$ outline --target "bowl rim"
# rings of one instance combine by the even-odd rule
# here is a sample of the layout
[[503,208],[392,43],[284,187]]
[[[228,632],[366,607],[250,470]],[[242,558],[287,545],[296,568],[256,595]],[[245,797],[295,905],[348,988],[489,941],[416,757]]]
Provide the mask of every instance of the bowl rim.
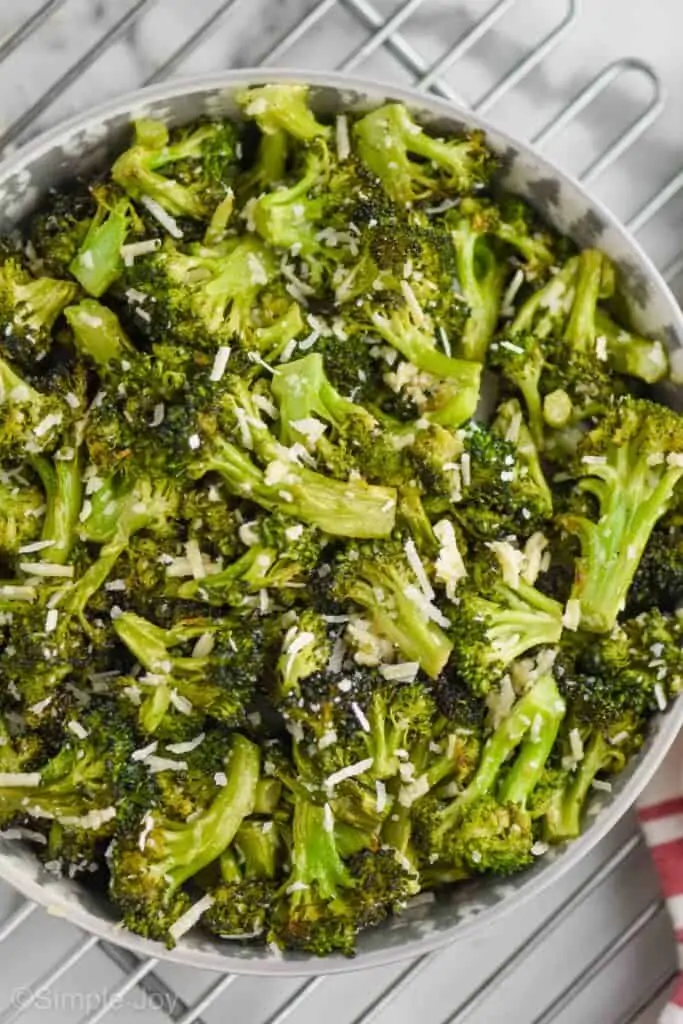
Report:
[[[294,959],[273,955],[271,960],[249,960],[230,955],[230,945],[214,942],[215,950],[194,949],[180,945],[173,950],[125,931],[120,924],[96,914],[31,877],[17,861],[0,862],[0,877],[29,899],[101,940],[113,942],[140,956],[223,973],[248,976],[311,977],[346,973],[361,969],[386,966],[439,950],[454,942],[472,938],[493,922],[542,892],[571,869],[606,836],[632,806],[661,763],[683,724],[683,694],[661,720],[656,738],[624,788],[578,839],[567,845],[566,851],[537,875],[524,880],[516,891],[464,921],[455,920],[452,926],[396,946],[361,952],[352,960],[341,957]],[[392,100],[481,129],[513,147],[524,158],[532,158],[553,177],[563,181],[580,194],[630,250],[666,304],[675,335],[683,347],[683,314],[670,288],[641,245],[612,212],[571,174],[560,168],[534,146],[507,133],[490,120],[453,101],[370,77],[302,69],[249,67],[177,79],[126,92],[61,121],[0,160],[0,189],[8,176],[19,173],[77,131],[115,116],[135,115],[137,107],[203,92],[279,82],[297,83],[344,92],[359,92],[378,101]]]

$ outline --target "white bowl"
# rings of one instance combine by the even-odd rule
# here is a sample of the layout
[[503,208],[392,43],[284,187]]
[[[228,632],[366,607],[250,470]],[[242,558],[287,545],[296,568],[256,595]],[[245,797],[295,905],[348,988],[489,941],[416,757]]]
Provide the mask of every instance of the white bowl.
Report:
[[[671,292],[643,250],[602,204],[585,193],[579,184],[528,146],[513,139],[484,120],[444,100],[373,82],[334,74],[256,68],[145,89],[109,102],[42,135],[0,164],[0,228],[8,229],[34,208],[47,189],[99,165],[125,145],[131,120],[144,115],[176,125],[207,116],[239,118],[235,95],[243,87],[275,81],[310,83],[314,110],[324,114],[367,109],[390,99],[404,102],[425,123],[447,133],[473,127],[485,129],[490,146],[502,157],[504,185],[528,199],[551,224],[583,246],[597,246],[606,252],[619,268],[635,327],[646,335],[661,339],[672,349],[683,346],[683,317]],[[457,887],[432,902],[423,903],[359,937],[357,956],[352,960],[337,955],[322,959],[299,955],[276,956],[271,950],[212,939],[197,931],[185,935],[173,951],[123,931],[112,908],[76,882],[51,878],[28,847],[17,841],[0,841],[0,876],[26,896],[86,930],[138,953],[202,968],[239,974],[306,975],[328,974],[381,965],[421,955],[455,939],[463,939],[500,921],[503,913],[518,907],[577,863],[603,837],[634,802],[669,749],[683,721],[683,697],[667,713],[654,719],[649,738],[640,754],[615,781],[612,792],[596,794],[588,810],[589,822],[582,838],[564,847],[553,848],[528,871],[504,881],[483,878]]]

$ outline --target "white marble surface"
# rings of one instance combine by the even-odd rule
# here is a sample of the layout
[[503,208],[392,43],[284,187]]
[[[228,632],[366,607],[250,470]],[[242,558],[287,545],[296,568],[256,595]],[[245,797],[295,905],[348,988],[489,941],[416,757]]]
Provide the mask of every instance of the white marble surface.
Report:
[[[317,0],[161,0],[141,6],[145,0],[65,0],[34,34],[0,64],[0,136],[37,103],[41,105],[37,119],[18,134],[18,140],[98,101],[141,85],[171,61],[170,75],[187,75],[259,63],[299,21],[317,7]],[[514,133],[530,136],[555,116],[565,102],[608,62],[629,55],[653,62],[670,95],[668,107],[655,127],[594,188],[622,217],[629,217],[683,162],[683,65],[680,60],[681,0],[584,0],[581,18],[551,57],[490,112],[492,117]],[[657,898],[657,884],[646,853],[639,847],[563,924],[530,959],[519,962],[501,987],[467,1020],[469,1024],[540,1024],[544,1009]],[[627,820],[574,873],[530,904],[518,919],[509,919],[468,946],[453,945],[374,1019],[377,1024],[437,1024],[520,945],[540,921],[552,920],[566,895],[593,876],[605,859],[633,834],[633,823]],[[636,1017],[628,1014],[674,967],[668,919],[661,912],[555,1020],[562,1024],[655,1024],[655,1005]],[[569,0],[511,0],[504,20],[445,76],[451,88],[473,103],[563,16]],[[385,19],[411,8],[415,13],[402,26],[402,37],[429,65],[494,5],[493,0],[373,0],[374,9]],[[641,76],[626,75],[548,151],[568,167],[580,172],[607,137],[618,137],[640,106],[647,90]],[[38,911],[0,949],[0,1019],[13,987],[31,983],[79,940],[73,928]],[[327,13],[277,61],[298,67],[332,68],[350,59],[368,39],[367,26],[351,9],[368,6],[367,0],[324,0]],[[359,1014],[403,969],[396,967],[326,980],[287,1018],[291,1024],[360,1024]],[[57,996],[42,1002],[23,1018],[30,1024],[75,1024],[122,976],[102,953],[94,951],[59,983]],[[276,1009],[299,983],[240,979],[202,1017],[206,1024],[227,1020],[247,1024],[280,1024]],[[643,233],[643,239],[657,259],[668,261],[683,245],[683,196]],[[363,74],[409,84],[414,78],[387,49],[380,49],[357,65]],[[160,966],[157,973],[188,1002],[198,997],[214,979],[199,973]],[[0,44],[18,25],[44,7],[46,0],[0,0]],[[167,1018],[131,994],[109,1019],[119,1024],[154,1024]],[[184,60],[172,61],[173,56],[207,20],[216,16],[215,23]],[[112,45],[91,59],[88,54],[122,19],[130,18]],[[0,884],[0,923],[19,900]],[[88,65],[74,80],[64,79],[77,60]],[[71,997],[80,993],[93,996],[89,1006]]]

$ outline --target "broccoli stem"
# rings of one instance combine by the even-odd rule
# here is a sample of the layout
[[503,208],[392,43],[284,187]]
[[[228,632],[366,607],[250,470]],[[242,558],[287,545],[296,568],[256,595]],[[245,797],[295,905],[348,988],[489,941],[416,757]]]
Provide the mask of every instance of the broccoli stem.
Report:
[[581,627],[593,632],[607,632],[611,630],[625,604],[628,592],[654,527],[670,506],[678,483],[683,475],[683,466],[667,465],[657,479],[644,457],[629,443],[615,450],[607,465],[595,464],[590,466],[591,477],[582,478],[581,487],[596,497],[600,504],[600,518],[597,524],[581,516],[566,515],[560,518],[564,527],[579,538],[581,551],[570,598],[580,601]]
[[329,479],[311,470],[288,464],[286,476],[280,484],[267,484],[263,473],[249,457],[229,442],[219,439],[214,442],[213,452],[197,462],[193,473],[202,476],[213,471],[221,475],[231,494],[254,501],[269,511],[278,511],[317,526],[330,535],[360,538],[382,538],[390,534],[395,522],[396,492],[393,488],[370,485],[360,480],[345,482]]
[[[418,662],[423,670],[432,678],[437,678],[447,662],[452,650],[452,644],[440,627],[428,619],[420,606],[405,593],[404,580],[393,575],[390,569],[385,572],[373,572],[369,566],[364,579],[358,579],[350,583],[347,589],[349,599],[367,609],[371,615],[376,629],[400,649],[408,660]],[[383,595],[381,601],[378,597],[378,592]]]
[[156,873],[165,876],[169,881],[173,890],[219,857],[233,841],[244,819],[253,812],[255,796],[260,770],[260,752],[257,746],[238,733],[231,738],[230,754],[226,764],[227,785],[221,787],[217,796],[208,808],[192,821],[182,825],[168,824],[160,830],[160,836],[153,830],[150,840],[161,841],[162,859],[155,865]]
[[[333,830],[328,830],[324,807],[312,803],[308,800],[296,798],[295,802],[292,827],[292,858],[293,870],[286,888],[298,882],[306,886],[315,885],[319,898],[329,900],[336,896],[340,888],[352,887],[354,883],[351,875],[341,858],[337,849]],[[293,903],[308,902],[307,890],[293,892],[290,897]]]
[[552,802],[545,819],[546,833],[550,841],[559,842],[575,838],[581,834],[581,817],[584,805],[593,780],[612,758],[613,752],[602,733],[595,733],[586,747],[583,757],[577,766],[571,782],[558,800]]
[[129,199],[121,198],[109,211],[101,205],[92,221],[79,251],[69,266],[69,270],[89,295],[98,298],[103,295],[120,276],[123,266],[121,248],[125,242],[129,227]]
[[506,272],[506,265],[497,258],[485,237],[478,234],[468,223],[457,227],[452,233],[455,245],[458,279],[463,296],[471,310],[458,346],[465,359],[480,363],[484,361],[499,318]]
[[576,286],[579,264],[579,256],[569,259],[546,285],[533,293],[522,306],[511,325],[509,334],[512,339],[516,334],[531,333],[540,340],[562,333],[564,322],[571,314],[576,294]]
[[75,345],[79,352],[93,361],[99,370],[106,369],[110,363],[119,363],[127,356],[136,355],[136,350],[122,328],[118,318],[112,310],[93,299],[84,299],[77,305],[66,307],[65,316],[73,332]]
[[[501,769],[526,737],[514,766],[510,771],[502,788],[509,801],[523,806],[538,780],[565,713],[565,705],[552,674],[548,673],[539,677],[513,707],[511,711],[486,742],[477,771],[465,790],[445,809],[439,830],[443,834],[456,825],[464,811],[472,802],[492,792],[497,784]],[[536,724],[538,715],[541,725]]]
[[299,85],[269,84],[264,86],[250,88],[238,94],[237,99],[247,117],[253,117],[266,137],[283,131],[303,142],[309,142],[316,138],[329,136],[330,128],[317,121],[308,103],[309,86]]
[[644,338],[619,326],[603,310],[598,310],[596,316],[597,333],[606,339],[609,366],[616,372],[641,379],[650,385],[665,379],[669,371],[669,360],[666,348],[660,341]]
[[46,550],[50,562],[61,565],[65,564],[69,558],[77,537],[79,517],[82,505],[83,488],[82,475],[82,462],[79,454],[75,454],[72,460],[51,460],[43,456],[36,457],[31,460],[32,467],[38,475],[45,491],[47,508],[43,522],[42,540],[52,542],[51,547]]
[[601,293],[606,260],[602,253],[597,250],[583,250],[578,259],[578,263],[575,294],[570,316],[564,333],[565,339],[578,351],[587,352],[594,348],[596,339],[596,309]]

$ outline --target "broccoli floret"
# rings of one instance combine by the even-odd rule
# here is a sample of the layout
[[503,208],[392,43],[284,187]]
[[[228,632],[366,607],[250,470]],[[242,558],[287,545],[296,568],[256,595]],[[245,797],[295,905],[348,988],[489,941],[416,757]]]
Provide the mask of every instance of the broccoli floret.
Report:
[[284,131],[300,142],[310,142],[315,139],[328,137],[331,129],[319,122],[315,117],[308,104],[309,88],[303,85],[270,84],[245,90],[237,95],[237,100],[247,117],[254,118],[265,137]]
[[130,930],[145,937],[164,941],[171,949],[175,943],[173,925],[191,906],[190,898],[182,888],[183,884],[222,854],[232,841],[243,820],[252,813],[260,768],[259,748],[237,733],[231,738],[225,764],[226,786],[219,787],[212,803],[189,822],[169,820],[161,814],[149,812],[142,836],[120,836],[112,848],[110,894]]
[[453,512],[466,530],[475,536],[485,539],[497,539],[512,535],[527,536],[543,525],[552,515],[552,498],[530,437],[526,437],[520,417],[519,424],[515,423],[508,440],[508,430],[502,435],[502,419],[493,430],[472,422],[463,432],[464,451],[459,464],[462,479],[462,460],[467,459],[467,475],[461,486],[461,500],[454,505]]
[[644,718],[663,709],[678,695],[683,685],[682,622],[674,615],[665,615],[655,608],[618,625],[610,634],[598,637],[579,635],[569,646],[570,658],[564,657],[559,663],[557,676],[563,692],[571,704],[574,717],[578,723],[595,724],[608,727],[617,724],[628,715]]
[[[113,621],[116,634],[152,678],[141,682],[151,687],[150,695],[141,705],[139,715],[140,725],[145,732],[154,733],[174,708],[180,713],[198,711],[231,726],[243,723],[257,683],[263,674],[267,650],[264,632],[256,623],[236,623],[226,619],[196,619],[164,630],[134,613],[125,612]],[[210,653],[194,655],[175,652],[176,647],[201,638]]]
[[[563,606],[520,578],[510,585],[508,573],[500,573],[489,559],[482,558],[475,571],[475,582],[466,581],[458,590],[458,603],[451,633],[453,647],[452,666],[475,694],[486,694],[501,678],[510,664],[527,652],[539,647],[554,645],[559,641],[562,631]],[[501,542],[502,554],[506,561],[515,552],[507,542]]]
[[214,902],[202,917],[202,925],[212,933],[222,938],[249,940],[264,935],[272,904],[280,887],[279,882],[282,873],[286,847],[279,823],[271,820],[246,819],[237,832],[233,845],[220,859],[221,881],[209,887],[208,891]]
[[436,679],[449,657],[453,645],[441,626],[450,624],[425,595],[407,560],[404,548],[394,541],[351,548],[340,556],[337,562],[334,579],[334,593],[338,600],[351,602],[364,608],[370,615],[377,631],[397,647],[407,660],[418,662],[426,674]]
[[577,537],[581,548],[570,600],[577,602],[583,628],[595,632],[610,632],[625,603],[639,563],[654,527],[674,502],[677,486],[683,474],[683,419],[667,408],[651,401],[627,397],[614,401],[612,409],[586,437],[579,448],[576,472],[579,490],[594,497],[598,505],[598,520],[594,522],[586,516],[567,514],[559,519],[565,529]]
[[[396,493],[393,488],[367,484],[364,480],[341,481],[328,478],[295,461],[291,452],[278,443],[263,419],[253,396],[240,380],[225,378],[222,408],[217,416],[200,412],[195,421],[184,425],[180,440],[184,470],[192,479],[200,479],[209,473],[218,473],[230,494],[256,502],[270,512],[278,512],[318,527],[330,535],[366,538],[387,536],[393,528],[395,519]],[[254,450],[263,469],[247,453]],[[188,446],[187,437],[200,441],[198,445]],[[237,443],[227,439],[232,433]]]
[[[580,836],[583,812],[593,783],[597,776],[617,774],[642,745],[644,738],[641,722],[627,714],[624,719],[606,728],[586,726],[579,727],[569,720],[561,741],[572,769],[564,786],[558,788],[549,801],[544,818],[544,838],[551,842],[563,842]],[[575,759],[579,751],[581,755],[578,764]]]
[[27,368],[31,368],[46,357],[52,346],[53,338],[52,332],[56,321],[67,305],[74,300],[78,290],[76,284],[47,277],[34,278],[23,266],[16,255],[4,250],[0,256],[0,333],[3,339],[3,354]]
[[292,852],[292,872],[281,890],[271,916],[268,939],[287,949],[303,950],[322,956],[337,951],[353,956],[356,933],[362,928],[376,923],[417,890],[416,877],[400,865],[393,851],[360,854],[346,863],[340,856],[334,832],[334,816],[329,805],[320,806],[303,797],[297,797],[294,804]]
[[[337,477],[347,479],[354,471],[373,482],[394,484],[404,479],[406,471],[400,448],[389,433],[382,430],[378,421],[365,407],[343,397],[332,385],[326,375],[322,356],[318,353],[311,353],[303,358],[282,366],[273,380],[272,391],[278,403],[280,438],[283,445],[303,444]],[[330,436],[324,430],[328,425]]]
[[121,294],[138,329],[155,341],[163,343],[171,339],[192,348],[213,352],[222,344],[228,346],[237,341],[244,349],[257,348],[256,342],[251,340],[258,324],[253,315],[259,294],[275,275],[274,257],[256,237],[251,237],[230,240],[217,249],[202,247],[195,253],[184,253],[167,241],[160,250],[136,259],[133,265],[125,269],[121,281]]
[[48,192],[43,205],[30,218],[26,227],[35,258],[30,261],[33,268],[54,277],[69,277],[69,266],[81,247],[90,223],[96,212],[97,205],[90,182],[77,178],[73,184],[65,184]]
[[58,752],[37,770],[15,779],[17,785],[0,786],[0,822],[38,819],[55,820],[68,827],[98,828],[115,818],[116,784],[117,774],[132,752],[133,745],[129,730],[113,704],[105,701],[82,715],[80,723],[86,735],[81,739],[70,732]]
[[503,196],[494,202],[486,199],[474,198],[463,199],[458,208],[459,213],[467,217],[480,235],[488,234],[513,249],[517,258],[522,258],[525,279],[532,280],[544,277],[549,269],[558,262],[560,244],[540,221],[534,212],[525,201],[516,196]]
[[531,863],[534,832],[528,805],[541,779],[565,713],[565,706],[552,675],[540,674],[485,743],[477,770],[466,788],[446,804],[430,794],[415,805],[416,825],[416,840],[425,859],[473,872],[492,871],[503,875],[518,870]]
[[664,517],[654,529],[648,541],[629,590],[626,607],[627,614],[632,615],[657,607],[665,611],[674,611],[683,599],[683,537],[676,513]]
[[315,568],[328,540],[317,528],[276,513],[241,524],[240,536],[248,541],[248,547],[232,562],[224,568],[198,579],[189,580],[180,584],[176,595],[185,599],[196,599],[218,605],[227,604],[235,607],[248,606],[256,600],[253,596],[271,588],[277,591],[278,600],[290,601],[296,597],[296,591],[308,581],[310,574]]
[[185,217],[201,221],[208,220],[218,204],[225,199],[234,179],[238,141],[235,126],[227,122],[211,123],[170,131],[161,122],[144,119],[135,123],[135,135],[132,146],[118,157],[111,170],[112,177],[133,199],[140,200],[154,216],[153,202],[173,217]]
[[446,220],[455,247],[457,276],[462,297],[469,308],[469,314],[457,344],[458,351],[465,359],[483,362],[494,334],[500,314],[503,295],[503,289],[508,271],[506,263],[496,246],[487,218],[480,216],[476,202],[472,208],[468,205],[448,214]]
[[427,318],[419,322],[409,304],[389,312],[388,316],[378,312],[373,313],[371,317],[372,323],[378,334],[403,355],[410,365],[428,376],[418,382],[421,395],[419,412],[428,421],[456,428],[473,416],[478,404],[481,378],[481,367],[478,363],[464,359],[454,359],[437,349],[434,338],[434,328]]
[[325,621],[319,614],[309,609],[304,609],[299,616],[296,625],[292,626],[285,635],[276,667],[276,686],[274,696],[277,704],[287,703],[295,694],[297,698],[300,692],[299,685],[301,680],[321,671],[326,667],[332,652],[332,646]]
[[539,446],[543,444],[546,425],[556,429],[576,426],[605,411],[618,384],[609,372],[609,353],[599,327],[599,299],[611,294],[614,284],[614,270],[606,257],[598,251],[586,250],[579,256],[570,258],[551,280],[528,298],[502,336],[492,344],[490,362],[521,394],[525,402],[534,441]]
[[466,136],[445,141],[428,135],[413,119],[403,104],[388,104],[367,114],[353,125],[352,134],[359,156],[372,172],[378,176],[389,194],[398,202],[403,204],[426,199],[432,201],[441,197],[477,191],[488,184],[496,165],[496,160],[486,146],[483,133],[475,131]]
[[37,540],[41,532],[45,498],[41,489],[21,471],[8,472],[0,469],[0,553],[6,555],[17,555],[20,548]]

